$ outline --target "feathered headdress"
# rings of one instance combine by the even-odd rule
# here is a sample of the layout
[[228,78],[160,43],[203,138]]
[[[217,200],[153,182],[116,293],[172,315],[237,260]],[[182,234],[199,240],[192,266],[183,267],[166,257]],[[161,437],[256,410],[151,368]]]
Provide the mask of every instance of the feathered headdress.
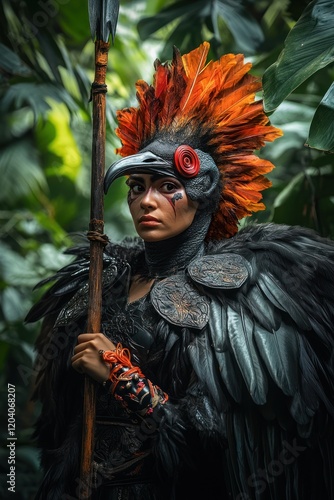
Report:
[[264,175],[274,168],[271,162],[258,157],[254,152],[264,146],[266,141],[272,141],[283,134],[280,130],[270,125],[260,100],[255,100],[256,94],[261,88],[260,80],[249,74],[251,63],[245,63],[242,55],[226,54],[217,61],[206,62],[210,46],[208,42],[204,42],[198,48],[182,56],[175,47],[172,62],[163,64],[158,59],[155,63],[155,70],[153,86],[140,79],[136,84],[139,106],[127,108],[116,112],[119,124],[116,132],[123,145],[115,151],[123,156],[135,154],[154,140],[160,137],[174,137],[211,155],[221,173],[222,181],[222,190],[218,209],[213,216],[207,239],[220,239],[234,235],[238,229],[238,220],[264,208],[261,191],[272,184]]

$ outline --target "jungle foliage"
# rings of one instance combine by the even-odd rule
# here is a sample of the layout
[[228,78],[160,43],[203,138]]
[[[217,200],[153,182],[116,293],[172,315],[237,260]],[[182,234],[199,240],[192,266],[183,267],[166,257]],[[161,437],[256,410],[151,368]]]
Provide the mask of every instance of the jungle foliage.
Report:
[[[75,233],[88,230],[92,131],[90,89],[94,73],[94,44],[90,36],[88,12],[82,0],[2,0],[0,7],[0,219],[0,367],[1,415],[8,414],[8,383],[16,386],[16,499],[32,499],[40,476],[38,455],[31,436],[33,424],[40,408],[31,399],[34,354],[33,345],[40,326],[24,324],[25,315],[42,291],[32,291],[35,284],[61,267],[68,261],[63,252],[75,239]],[[307,226],[328,237],[334,236],[334,104],[334,0],[293,1],[289,0],[121,0],[120,13],[115,40],[109,51],[106,160],[107,167],[116,157],[114,150],[119,145],[115,133],[115,110],[135,103],[134,83],[140,77],[150,82],[155,58],[170,59],[173,44],[185,53],[207,39],[211,44],[211,55],[216,58],[227,52],[242,52],[253,64],[252,72],[263,79],[265,108],[273,124],[282,128],[284,135],[258,153],[269,158],[277,166],[270,176],[274,186],[263,194],[267,209],[256,215],[256,220]],[[105,200],[105,229],[110,238],[117,240],[134,231],[124,203],[124,185],[118,181]],[[6,444],[8,433],[7,420],[1,422],[0,476],[0,498],[7,497],[8,451]]]

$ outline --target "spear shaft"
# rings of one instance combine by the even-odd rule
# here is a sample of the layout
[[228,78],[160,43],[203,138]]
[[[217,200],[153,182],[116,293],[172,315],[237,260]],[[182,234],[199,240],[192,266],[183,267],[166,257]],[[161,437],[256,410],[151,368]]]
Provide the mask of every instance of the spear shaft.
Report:
[[[105,163],[106,112],[105,114],[107,85],[105,84],[108,60],[109,43],[101,40],[95,40],[95,76],[92,88],[93,122],[92,153],[91,184],[91,199],[89,233],[90,247],[89,292],[89,301],[87,325],[87,331],[91,333],[97,333],[101,331],[102,294],[103,248],[105,242],[103,217],[104,213],[103,197],[104,198],[103,186]],[[96,393],[95,382],[86,375],[84,387],[83,421],[81,466],[80,499],[87,499],[91,497],[92,483],[92,461],[94,444],[95,411]]]
[[[105,164],[106,118],[106,75],[108,62],[109,42],[110,35],[114,38],[118,19],[119,5],[119,0],[88,0],[89,19],[92,38],[95,43],[95,75],[91,90],[93,112],[92,123],[93,128],[92,141],[91,190],[90,222],[88,236],[90,240],[89,296],[87,326],[87,332],[96,333],[101,332],[102,300],[103,246],[108,242],[104,232],[104,224],[103,220],[104,212],[104,192],[103,188]],[[92,488],[92,466],[94,447],[94,440],[96,397],[96,383],[89,377],[85,375],[83,411],[82,443],[80,469],[79,500],[86,500],[91,498]]]

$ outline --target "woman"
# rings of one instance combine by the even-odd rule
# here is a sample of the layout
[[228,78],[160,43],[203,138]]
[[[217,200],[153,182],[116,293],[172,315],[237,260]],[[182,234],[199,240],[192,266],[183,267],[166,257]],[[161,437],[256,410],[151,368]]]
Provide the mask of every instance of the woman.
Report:
[[203,498],[203,491],[209,498],[257,499],[334,498],[331,470],[333,459],[333,340],[334,244],[305,229],[273,225],[249,225],[238,232],[238,220],[263,208],[260,191],[271,185],[264,176],[273,166],[253,153],[281,132],[269,125],[260,101],[254,99],[261,84],[248,73],[250,66],[244,64],[242,56],[229,55],[205,65],[209,45],[205,43],[182,58],[176,49],[171,64],[155,63],[154,85],[137,82],[139,108],[128,108],[118,113],[121,160],[112,165],[106,174],[105,189],[119,176],[127,175],[129,207],[139,238],[105,246],[101,334],[86,333],[88,254],[86,247],[72,249],[77,260],[56,274],[56,282],[28,315],[29,322],[45,316],[43,329],[38,343],[36,396],[43,402],[37,432],[45,475],[37,498],[77,498],[80,492],[79,463],[82,420],[83,374],[89,375],[98,383],[92,493],[93,498],[114,499],[142,499]]

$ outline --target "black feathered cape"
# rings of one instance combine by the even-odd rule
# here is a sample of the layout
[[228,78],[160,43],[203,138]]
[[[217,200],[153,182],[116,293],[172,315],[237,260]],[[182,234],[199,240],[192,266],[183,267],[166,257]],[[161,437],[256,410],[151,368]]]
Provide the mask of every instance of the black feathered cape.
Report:
[[[333,428],[334,406],[334,244],[306,229],[268,224],[244,227],[234,238],[208,245],[205,256],[193,262],[178,275],[157,281],[145,301],[148,306],[142,328],[149,323],[151,339],[144,349],[136,349],[137,344],[127,333],[127,322],[120,321],[116,329],[124,344],[133,348],[135,359],[149,378],[170,395],[170,401],[160,409],[150,444],[153,455],[153,476],[176,490],[176,498],[186,498],[177,491],[188,491],[187,498],[203,498],[203,486],[210,498],[257,499],[334,499],[334,445]],[[58,499],[65,493],[75,495],[81,442],[82,378],[69,365],[77,335],[84,331],[87,306],[87,284],[89,257],[87,248],[75,248],[76,260],[56,274],[54,284],[28,315],[27,320],[32,322],[44,316],[42,331],[37,343],[36,365],[39,371],[35,395],[44,404],[35,432],[42,451],[42,464],[46,474],[39,498]],[[104,332],[112,337],[114,331],[107,322],[115,313],[114,298],[119,318],[126,300],[130,274],[144,269],[143,247],[137,241],[128,240],[122,245],[108,245],[105,250],[104,269],[104,309],[113,313],[104,317]]]

